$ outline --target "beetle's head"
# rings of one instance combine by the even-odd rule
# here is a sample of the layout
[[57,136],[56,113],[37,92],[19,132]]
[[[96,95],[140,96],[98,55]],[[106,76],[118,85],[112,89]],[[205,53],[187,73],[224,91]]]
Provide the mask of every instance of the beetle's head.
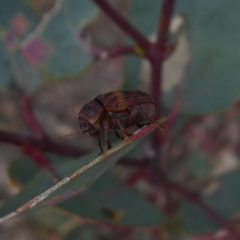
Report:
[[78,118],[80,128],[83,133],[88,132],[90,136],[96,136],[98,133],[98,131],[87,121],[81,118]]

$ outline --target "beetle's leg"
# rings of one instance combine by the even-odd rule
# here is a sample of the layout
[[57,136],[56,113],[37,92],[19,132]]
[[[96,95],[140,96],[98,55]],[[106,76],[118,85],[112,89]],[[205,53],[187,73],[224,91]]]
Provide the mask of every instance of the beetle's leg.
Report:
[[97,137],[98,135],[98,143],[102,154],[104,152],[101,144],[100,134],[99,131]]
[[158,124],[156,120],[152,119],[145,115],[146,114],[141,113],[143,117],[151,123],[154,123],[160,130],[164,131],[166,129],[164,127]]
[[112,146],[109,140],[109,122],[106,118],[103,122],[104,127],[105,131],[105,140],[107,144],[107,148],[108,150],[112,148]]
[[128,137],[132,135],[132,134],[127,132],[121,123],[117,118],[116,121],[122,132]]
[[[139,113],[139,110],[135,108],[133,110],[132,108],[130,112],[129,110],[129,116],[128,120],[126,124],[128,126],[129,124],[130,126],[133,121],[134,123],[134,121],[138,115],[139,114],[141,114],[143,117],[144,118],[147,120],[145,116],[142,115],[144,114]],[[145,124],[136,124],[138,128],[142,128],[143,126],[147,125],[147,123]]]
[[124,140],[124,137],[120,136],[117,131],[114,131],[115,134],[118,139],[123,140]]
[[128,110],[128,119],[126,123],[126,126],[130,126],[132,124],[136,118],[138,114],[138,110],[136,108],[132,108],[134,109]]

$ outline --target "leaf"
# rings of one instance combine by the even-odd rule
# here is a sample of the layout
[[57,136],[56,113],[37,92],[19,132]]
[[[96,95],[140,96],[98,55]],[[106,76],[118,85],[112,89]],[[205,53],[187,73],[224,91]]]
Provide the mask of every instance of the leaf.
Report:
[[[34,11],[28,1],[22,0],[9,0],[7,1],[1,1],[0,6],[0,27],[6,30],[6,32],[5,39],[9,46],[9,44],[11,43],[7,41],[10,40],[10,34],[11,32],[11,36],[15,38],[15,37],[19,36],[23,37],[27,34],[35,27],[39,20],[38,14]],[[16,39],[11,39],[14,40]]]
[[22,155],[21,156],[17,158],[12,161],[8,168],[8,174],[11,180],[18,183],[21,186],[23,186],[29,183],[30,181],[34,179],[34,178],[39,172],[41,168],[29,157]]
[[[239,80],[240,74],[238,63],[240,55],[240,50],[234,46],[238,45],[240,34],[238,30],[240,27],[240,17],[238,11],[240,6],[240,2],[236,0],[228,1],[220,0],[217,5],[215,2],[205,0],[198,3],[198,7],[199,9],[192,27],[190,29],[191,42],[193,50],[193,56],[190,74],[187,81],[187,85],[185,103],[183,110],[189,113],[194,114],[223,110],[231,105],[238,99],[240,90],[240,84]],[[232,13],[230,14],[226,14],[226,10]]]
[[[13,211],[25,203],[53,186],[54,182],[52,176],[45,170],[41,170],[34,179],[30,181],[26,187],[18,194],[10,200],[4,204],[4,206],[0,208],[0,216],[3,216]],[[107,162],[103,162],[93,167],[88,171],[84,173],[80,176],[74,181],[72,181],[68,184],[55,192],[51,197],[73,191],[75,189],[80,188],[85,186],[96,177],[97,173],[109,163]],[[54,167],[57,173],[64,178],[79,168],[83,167],[90,162],[93,158],[93,153],[88,155],[81,158],[66,162],[62,162],[58,164],[54,165]],[[113,158],[107,159],[111,162],[115,162],[118,158],[115,156],[111,157]],[[34,165],[28,165],[29,169],[30,172]],[[17,173],[22,175],[22,172]],[[29,180],[24,182],[27,182],[31,179],[28,177]]]
[[13,83],[12,62],[11,57],[12,59],[13,50],[18,42],[23,38],[35,27],[39,20],[39,18],[28,3],[23,0],[15,1],[17,0],[10,0],[8,1],[2,1],[0,4],[0,88],[6,88]]
[[[240,171],[238,170],[231,173],[227,174],[223,176],[218,179],[219,187],[208,194],[203,194],[201,197],[202,201],[204,202],[228,222],[232,220],[239,215],[240,209],[239,203],[240,201]],[[215,231],[221,228],[211,217],[200,208],[193,203],[187,201],[182,202],[181,215],[182,222],[183,226],[188,233],[193,234],[202,234]]]
[[11,74],[9,58],[7,52],[3,43],[0,38],[0,88],[6,88],[9,84],[11,80]]
[[237,170],[232,172],[228,174],[221,176],[218,180],[219,184],[219,188],[212,192],[211,194],[203,196],[203,200],[207,203],[215,210],[220,214],[227,219],[233,219],[233,218],[238,216],[240,211],[240,204],[239,206],[240,198],[240,171],[239,169]]
[[[89,189],[89,190],[79,196],[68,199],[56,205],[59,208],[63,210],[82,217],[92,218],[92,219],[113,224],[117,224],[131,226],[157,226],[163,222],[164,218],[163,214],[158,210],[149,202],[136,193],[132,188],[125,186],[116,191],[123,183],[115,177],[113,175],[105,173],[102,177],[97,180]],[[29,158],[21,158],[14,161],[11,165],[9,173],[13,181],[20,183],[22,185],[27,183],[31,183],[31,189],[34,188],[34,183],[37,181],[43,183],[43,177],[41,178],[33,179],[33,172],[36,171],[36,167]],[[26,176],[23,179],[22,175]],[[17,197],[18,201],[21,198]]]
[[29,63],[36,67],[42,72],[55,78],[66,78],[78,74],[88,66],[92,59],[90,55],[85,48],[80,42],[80,32],[85,26],[96,14],[96,9],[94,5],[91,1],[75,0],[64,0],[60,10],[55,16],[54,15],[43,31],[40,36],[38,36],[23,49],[23,55],[25,56]]
[[220,229],[220,226],[208,215],[199,207],[195,204],[191,202],[184,200],[181,205],[180,215],[182,227],[187,234],[194,235],[202,234],[206,233],[213,232]]
[[[4,216],[0,218],[0,222],[5,221],[31,208],[40,202],[58,196],[62,194],[72,193],[72,191],[83,187],[90,183],[94,180],[119,159],[119,157],[130,150],[137,142],[137,140],[146,135],[156,128],[155,124],[151,124],[137,131],[130,137],[126,139],[119,144],[103,154],[96,157],[91,161],[92,155],[87,155],[85,159],[81,159],[81,163],[75,162],[71,163],[63,163],[55,166],[55,169],[59,176],[63,176],[66,177],[52,187],[52,180],[50,175],[45,171],[41,171],[38,175],[36,179],[29,185],[18,195],[10,201],[8,201],[0,210],[0,215]],[[158,123],[161,124],[166,121],[166,117],[158,120]],[[102,161],[109,157],[111,158],[107,161]],[[42,187],[38,186],[40,181]],[[38,188],[35,188],[37,184]],[[12,211],[8,214],[6,213]]]
[[39,87],[42,80],[42,78],[39,73],[28,64],[24,58],[20,54],[16,52],[14,55],[12,55],[10,59],[12,74],[14,78],[14,83],[12,84],[16,85],[25,92],[28,93],[32,93]]
[[155,207],[149,202],[134,191],[132,188],[125,186],[119,190],[119,186],[122,186],[122,182],[112,175],[107,173],[106,173],[94,183],[89,190],[84,193],[78,198],[69,199],[57,205],[60,207],[75,214],[79,214],[81,216],[113,224],[136,227],[158,226],[164,223],[165,216]]
[[63,238],[66,240],[80,240],[84,239],[91,240],[97,240],[99,239],[99,235],[97,230],[96,227],[89,225],[84,225],[80,227],[77,227],[69,233]]
[[[53,186],[51,176],[46,171],[42,171],[16,196],[3,205],[0,209],[0,216],[4,216],[0,220],[2,222],[15,216],[31,208],[40,202],[44,201],[43,203],[49,200],[61,201],[67,197],[65,196],[71,197],[75,190],[77,190],[85,188],[117,161],[120,157],[131,149],[137,142],[137,140],[144,136],[156,128],[155,124],[151,124],[137,131],[130,137],[123,141],[118,145],[112,148],[112,149],[90,161],[88,160],[92,159],[92,155],[88,155],[80,160],[82,162],[75,161],[60,163],[55,165],[55,169],[58,174],[65,177],[65,178]],[[110,208],[110,213],[112,209],[120,213],[120,216],[124,215],[128,218],[126,220],[123,216],[124,221],[123,224],[134,224],[133,218],[135,217],[136,212],[143,212],[138,206],[145,203],[141,200],[137,200],[140,203],[135,206],[132,205],[132,199],[129,203],[124,194],[123,198],[117,198],[121,204],[119,205],[114,202],[109,202],[104,198],[104,204],[108,203]],[[103,214],[94,211],[93,207],[88,207],[87,205],[91,200],[87,200],[82,210],[87,214],[94,214],[95,219],[97,215],[101,220]],[[156,224],[156,217],[152,214],[148,217],[144,216],[144,223],[140,220],[135,224],[153,224],[152,221]],[[71,202],[69,206],[63,208],[70,208],[70,211],[75,211],[74,206],[79,206],[79,200],[75,203]],[[166,121],[166,118],[162,118],[157,122],[160,124]],[[100,189],[104,189],[107,185],[106,181]],[[128,216],[122,208],[127,209],[129,215]],[[134,214],[129,210],[136,209]],[[107,157],[111,157],[107,161],[103,162]],[[114,182],[108,180],[110,185]],[[100,198],[97,204],[100,204],[101,200]],[[100,209],[96,205],[95,210]],[[48,204],[53,204],[53,202],[48,202]],[[100,188],[97,186],[97,192]],[[102,211],[106,214],[106,210]],[[96,203],[95,199],[92,200]],[[130,194],[129,198],[132,198]]]
[[89,65],[92,59],[90,55],[80,41],[79,35],[81,31],[92,19],[96,14],[96,9],[93,3],[89,1],[77,0],[64,0],[56,1],[56,5],[40,19],[38,14],[32,7],[28,1],[20,0],[21,1],[11,0],[0,3],[0,29],[1,33],[0,46],[0,86],[5,88],[13,83],[15,84],[26,92],[31,93],[39,87],[42,80],[40,74],[44,73],[55,78],[68,78],[81,72]]
[[210,177],[212,169],[210,158],[205,152],[201,152],[197,150],[195,150],[186,156],[186,159],[182,159],[183,163],[177,168],[173,175],[175,181],[177,182],[181,182],[185,183],[187,178],[187,180],[191,179],[191,184],[198,184],[202,181],[208,177]]

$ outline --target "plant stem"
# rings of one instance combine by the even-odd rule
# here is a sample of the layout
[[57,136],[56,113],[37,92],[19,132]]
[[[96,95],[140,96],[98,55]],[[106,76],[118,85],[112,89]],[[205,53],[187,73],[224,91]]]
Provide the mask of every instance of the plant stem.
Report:
[[164,0],[163,5],[161,10],[161,14],[158,33],[158,37],[156,42],[153,46],[150,53],[150,60],[152,68],[152,84],[151,88],[152,96],[155,102],[156,106],[156,114],[157,120],[160,116],[161,100],[161,87],[162,79],[163,67],[163,63],[165,59],[165,47],[167,40],[167,35],[169,27],[171,17],[175,0]]
[[87,153],[88,153],[88,151],[71,146],[65,144],[61,144],[51,141],[53,140],[47,139],[40,139],[33,137],[25,135],[15,133],[7,131],[0,130],[0,142],[15,145],[23,148],[26,143],[31,142],[34,146],[43,151],[56,153],[57,154],[70,156],[74,157],[81,156]]
[[[158,35],[156,43],[152,47],[151,51],[147,53],[152,69],[152,74],[151,94],[155,102],[156,110],[156,118],[160,118],[161,104],[161,89],[163,70],[163,63],[165,59],[165,48],[170,21],[174,6],[175,0],[164,0],[161,11],[161,15],[159,23]],[[155,131],[152,141],[152,146],[155,152],[155,156],[156,157],[152,158],[151,165],[152,171],[153,169],[158,176],[162,174],[159,169],[160,149],[162,141],[161,136]]]
[[115,9],[106,1],[104,0],[93,0],[102,10],[105,14],[109,16],[117,25],[118,27],[131,37],[145,50],[149,49],[151,45],[149,41],[139,32]]
[[240,239],[240,235],[237,231],[236,229],[235,229],[231,226],[229,224],[224,218],[217,213],[210,207],[205,203],[196,195],[192,193],[188,190],[178,184],[173,182],[169,180],[165,180],[165,183],[166,187],[178,193],[197,205],[203,210],[223,228],[228,230],[230,235],[234,238],[233,239],[239,240]]
[[[29,142],[36,148],[42,151],[46,152],[50,152],[62,155],[73,157],[80,157],[84,155],[89,153],[89,151],[76,147],[65,144],[60,144],[49,139],[41,139],[34,137],[29,136],[15,133],[6,131],[0,130],[0,142],[17,146],[22,148],[26,146]],[[141,162],[141,159],[133,159],[124,157],[124,158],[117,163],[127,167],[133,168],[144,167],[148,165],[148,161],[144,158]]]
[[42,127],[36,119],[33,114],[32,111],[30,99],[28,95],[24,93],[22,93],[21,97],[21,101],[22,111],[25,119],[27,123],[30,127],[34,133],[37,137],[42,138],[46,136],[46,135]]
[[173,10],[174,4],[175,4],[175,0],[164,0],[163,5],[161,10],[161,14],[159,24],[158,35],[156,45],[159,52],[163,53],[164,49],[166,44],[168,31]]

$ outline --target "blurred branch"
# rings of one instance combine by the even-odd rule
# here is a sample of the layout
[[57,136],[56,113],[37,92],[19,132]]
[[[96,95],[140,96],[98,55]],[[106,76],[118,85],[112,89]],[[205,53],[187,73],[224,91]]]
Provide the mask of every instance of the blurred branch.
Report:
[[102,11],[116,23],[119,28],[131,37],[145,50],[149,49],[151,45],[149,41],[139,32],[115,9],[106,1],[104,0],[93,0],[102,10]]
[[159,24],[158,35],[157,39],[156,46],[158,50],[158,53],[163,53],[165,49],[165,47],[167,40],[167,36],[169,28],[171,17],[172,15],[175,2],[175,0],[165,0],[163,3],[161,11],[160,19]]
[[174,6],[175,0],[164,0],[163,5],[161,11],[160,23],[158,24],[160,25],[158,34],[157,43],[152,46],[152,50],[150,53],[150,60],[152,67],[152,84],[151,88],[152,96],[155,102],[156,106],[156,113],[158,119],[160,115],[160,110],[161,106],[160,102],[161,98],[161,89],[162,77],[163,63],[165,59],[165,48],[167,40],[167,35],[169,28],[170,21]]
[[[50,139],[39,139],[35,137],[15,133],[7,131],[0,130],[0,142],[13,145],[20,147],[24,147],[29,142],[33,145],[38,149],[42,151],[51,152],[56,154],[69,156],[72,157],[79,157],[89,153],[89,151],[76,147],[65,144],[60,144],[55,142]],[[147,160],[131,159],[125,157],[118,162],[118,163],[127,167],[143,167],[147,166],[148,162]]]
[[118,46],[106,48],[97,47],[93,46],[80,35],[79,38],[79,39],[81,43],[90,54],[97,59],[99,59],[103,60],[128,54],[132,54],[142,56],[144,55],[144,51],[138,45],[132,46]]
[[39,166],[44,168],[48,170],[53,177],[53,180],[56,182],[60,180],[61,179],[58,174],[53,167],[50,160],[48,159],[42,151],[37,148],[30,142],[28,142],[22,147],[22,151],[27,155],[31,157]]
[[46,135],[42,127],[38,122],[34,116],[32,112],[31,104],[30,99],[28,95],[24,93],[22,93],[21,98],[21,102],[22,110],[24,117],[26,121],[33,131],[36,136],[40,138],[42,138],[46,137]]
[[[158,37],[156,43],[152,45],[152,50],[146,54],[148,54],[152,69],[151,94],[155,102],[156,110],[156,116],[158,119],[160,115],[161,103],[161,89],[163,70],[163,63],[165,59],[166,54],[165,53],[165,47],[167,39],[167,35],[169,28],[170,21],[174,6],[175,0],[164,0],[162,5],[161,12],[159,27]],[[156,176],[162,176],[159,167],[160,151],[160,147],[162,143],[162,139],[158,132],[155,132],[152,141],[152,146],[155,152],[155,156],[151,160],[151,165],[152,171],[156,172]]]
[[31,142],[34,146],[43,151],[56,153],[57,154],[70,156],[74,157],[81,156],[87,153],[88,153],[88,151],[78,148],[64,144],[60,144],[53,141],[49,139],[40,139],[33,137],[21,134],[19,134],[7,131],[0,130],[0,142],[6,143],[18,146],[19,147],[23,147],[27,142]]

